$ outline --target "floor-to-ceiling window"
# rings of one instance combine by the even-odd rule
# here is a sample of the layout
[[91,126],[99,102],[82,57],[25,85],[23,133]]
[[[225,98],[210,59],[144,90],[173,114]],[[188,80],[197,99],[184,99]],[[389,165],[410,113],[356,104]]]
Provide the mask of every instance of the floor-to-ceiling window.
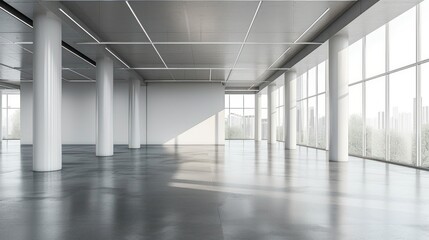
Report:
[[255,123],[255,94],[225,94],[225,139],[254,139]]
[[2,94],[2,134],[3,134],[2,138],[10,140],[20,139],[20,96],[19,92],[15,91],[4,91]]
[[429,90],[429,69],[428,65],[429,55],[429,0],[426,0],[390,21],[349,46],[349,154],[379,159],[415,166],[429,167]]
[[309,69],[297,78],[297,144],[306,145],[323,149],[326,148],[326,123],[325,102],[326,95],[325,91],[326,71],[326,63],[324,61],[319,64]]

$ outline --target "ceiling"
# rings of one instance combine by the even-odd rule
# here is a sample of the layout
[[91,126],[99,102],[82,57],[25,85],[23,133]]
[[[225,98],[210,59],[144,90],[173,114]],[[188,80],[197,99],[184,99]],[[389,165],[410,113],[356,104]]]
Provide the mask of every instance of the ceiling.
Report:
[[[318,44],[309,41],[352,5],[353,1],[229,1],[174,1],[129,1],[129,7],[125,1],[50,1],[46,3],[63,21],[63,40],[91,59],[96,60],[96,52],[100,46],[107,47],[127,65],[115,60],[115,81],[126,80],[130,71],[135,71],[147,82],[224,82],[227,88],[256,88],[274,72],[280,68],[286,59],[308,44]],[[32,80],[32,52],[33,30],[7,13],[0,11],[0,82],[16,84]],[[95,68],[86,62],[63,49],[63,81],[88,82],[95,81]],[[34,1],[28,0],[5,1],[28,17],[33,18]],[[61,8],[102,43],[98,43],[57,9]]]

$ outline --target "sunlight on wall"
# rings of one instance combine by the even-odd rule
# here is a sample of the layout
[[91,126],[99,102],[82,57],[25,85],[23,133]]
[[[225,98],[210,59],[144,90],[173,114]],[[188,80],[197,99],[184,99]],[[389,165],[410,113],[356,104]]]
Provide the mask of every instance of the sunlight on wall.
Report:
[[216,114],[199,123],[191,128],[164,143],[166,145],[189,144],[196,144],[200,145],[209,144],[224,144],[224,138],[225,140],[224,131],[224,109]]

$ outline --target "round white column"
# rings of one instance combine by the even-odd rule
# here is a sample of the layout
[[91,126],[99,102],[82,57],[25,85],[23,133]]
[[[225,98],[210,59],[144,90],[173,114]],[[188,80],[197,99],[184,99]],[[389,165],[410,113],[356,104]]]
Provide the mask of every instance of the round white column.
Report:
[[97,115],[96,124],[97,122],[96,131],[96,156],[113,156],[113,61],[102,53],[97,54],[96,77],[96,117]]
[[285,108],[284,113],[284,123],[285,145],[285,149],[289,149],[291,150],[296,149],[296,80],[297,76],[295,71],[291,70],[284,74],[284,104]]
[[140,104],[140,79],[134,76],[132,76],[129,81],[129,111],[128,132],[129,144],[129,148],[140,148],[140,114],[139,110]]
[[348,43],[348,39],[347,35],[336,35],[329,40],[329,119],[329,161],[348,161],[348,55],[347,51]]
[[51,12],[37,4],[34,11],[34,28],[33,83],[33,171],[53,171],[62,169],[61,128],[61,113],[62,81],[61,24],[60,19]]

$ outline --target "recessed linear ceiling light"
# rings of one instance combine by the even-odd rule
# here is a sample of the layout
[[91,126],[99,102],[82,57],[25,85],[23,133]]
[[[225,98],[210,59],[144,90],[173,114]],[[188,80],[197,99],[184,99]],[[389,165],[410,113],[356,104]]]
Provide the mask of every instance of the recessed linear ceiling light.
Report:
[[74,52],[67,48],[63,46],[61,47],[63,48],[75,56],[86,62],[92,66],[95,67],[97,66],[86,59],[81,56],[80,56]]
[[[310,26],[294,41],[294,43],[298,42],[313,26],[323,18],[330,9],[331,8],[327,8]],[[292,48],[289,47],[270,65],[269,69],[273,67],[277,62],[278,61]]]
[[0,8],[2,10],[13,17],[21,22],[31,28],[33,28],[33,26],[17,16],[3,7],[1,5]]
[[83,27],[75,20],[62,9],[60,8],[58,9],[74,23],[80,28],[87,34],[92,38],[98,43],[100,43],[100,41],[96,38]]
[[166,68],[168,68],[168,67],[164,60],[157,49],[147,32],[143,26],[139,19],[135,13],[133,9],[128,1],[125,1],[128,7],[136,20],[144,33],[150,42],[152,46],[163,63]]
[[[258,5],[252,19],[246,34],[244,39],[240,47],[239,51],[232,68],[234,69],[238,61],[244,46],[246,42],[249,35],[251,29],[258,13],[262,3],[262,1],[259,1]],[[232,70],[230,70],[226,79],[226,81],[228,81],[230,76],[232,72]]]
[[105,49],[111,54],[124,65],[128,68],[130,68],[129,65],[128,65],[121,59],[109,49],[106,47]]

